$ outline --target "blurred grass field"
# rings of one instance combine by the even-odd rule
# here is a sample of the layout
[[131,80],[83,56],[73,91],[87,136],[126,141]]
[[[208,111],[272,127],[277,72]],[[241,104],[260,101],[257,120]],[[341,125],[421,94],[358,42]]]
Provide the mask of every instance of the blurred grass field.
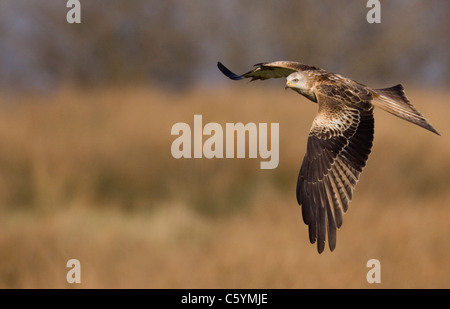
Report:
[[[123,87],[91,90],[63,89],[49,96],[30,95],[3,95],[0,107],[0,277],[0,288],[364,288],[450,288],[450,156],[448,91],[405,88],[411,101],[441,133],[440,137],[379,110],[375,111],[375,139],[372,151],[338,235],[336,251],[318,255],[315,245],[311,245],[295,197],[297,174],[306,149],[306,140],[317,106],[294,93],[245,83],[228,89],[198,89],[177,93],[140,87]],[[203,114],[203,122],[280,123],[280,164],[275,170],[260,170],[259,159],[174,159],[169,149],[175,137],[170,135],[172,125],[177,122],[193,123],[193,114]],[[66,282],[66,262],[73,257],[81,262],[81,284],[71,285]],[[374,258],[381,262],[381,284],[371,285],[366,282],[367,261]]]

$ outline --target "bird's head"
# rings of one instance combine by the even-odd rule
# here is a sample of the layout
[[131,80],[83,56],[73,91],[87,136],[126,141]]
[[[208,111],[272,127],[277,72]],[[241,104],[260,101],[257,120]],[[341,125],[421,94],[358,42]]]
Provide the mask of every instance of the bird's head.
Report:
[[301,89],[305,89],[305,80],[303,74],[302,74],[299,72],[295,72],[286,77],[286,84],[285,89],[286,89],[290,88],[294,90]]
[[315,102],[316,102],[316,98],[314,93],[313,93],[310,85],[311,83],[307,75],[306,75],[301,71],[297,72],[295,72],[287,76],[285,89],[289,88],[293,90]]

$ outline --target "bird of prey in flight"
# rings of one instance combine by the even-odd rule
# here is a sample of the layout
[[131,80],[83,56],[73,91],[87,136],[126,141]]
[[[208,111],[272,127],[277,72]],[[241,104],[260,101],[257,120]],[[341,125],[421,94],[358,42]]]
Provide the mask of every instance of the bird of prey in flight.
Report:
[[308,137],[306,154],[300,169],[296,190],[297,200],[302,209],[303,222],[308,226],[310,243],[317,243],[317,249],[319,253],[323,252],[327,237],[330,251],[334,251],[336,244],[336,231],[343,224],[343,215],[347,210],[360,174],[368,159],[372,146],[374,131],[373,108],[378,107],[394,115],[424,128],[436,134],[440,135],[416,108],[408,100],[401,84],[386,89],[374,89],[350,79],[312,66],[290,61],[277,61],[257,64],[253,70],[241,75],[233,73],[221,63],[217,64],[220,71],[232,80],[251,79],[251,81],[285,77],[287,79],[286,86],[318,104],[318,112],[314,120]]

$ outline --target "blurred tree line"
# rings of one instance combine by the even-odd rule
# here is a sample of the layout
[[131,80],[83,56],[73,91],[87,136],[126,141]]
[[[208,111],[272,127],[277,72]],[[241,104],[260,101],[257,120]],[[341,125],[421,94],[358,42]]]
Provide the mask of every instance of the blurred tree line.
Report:
[[445,86],[450,82],[450,1],[434,0],[407,0],[381,1],[381,24],[370,24],[365,20],[368,9],[364,0],[335,1],[329,0],[274,0],[270,1],[238,0],[217,1],[207,0],[81,0],[81,24],[69,24],[66,20],[67,9],[65,0],[0,0],[0,87],[10,90],[31,89],[51,89],[66,83],[91,86],[137,83],[168,87],[187,87],[200,83],[215,83],[223,80],[216,68],[216,61],[222,61],[241,74],[257,62],[280,60],[294,60],[314,65],[349,76],[362,82],[378,82],[380,87],[407,81],[426,85]]

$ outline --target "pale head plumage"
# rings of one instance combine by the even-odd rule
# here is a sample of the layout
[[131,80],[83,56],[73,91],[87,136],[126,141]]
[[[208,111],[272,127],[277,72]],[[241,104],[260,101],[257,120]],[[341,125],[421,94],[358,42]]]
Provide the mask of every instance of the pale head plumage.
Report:
[[315,102],[317,102],[317,100],[313,90],[312,89],[312,85],[311,80],[306,72],[307,71],[299,71],[293,73],[286,77],[286,84],[285,89],[289,88],[295,91],[311,100]]

